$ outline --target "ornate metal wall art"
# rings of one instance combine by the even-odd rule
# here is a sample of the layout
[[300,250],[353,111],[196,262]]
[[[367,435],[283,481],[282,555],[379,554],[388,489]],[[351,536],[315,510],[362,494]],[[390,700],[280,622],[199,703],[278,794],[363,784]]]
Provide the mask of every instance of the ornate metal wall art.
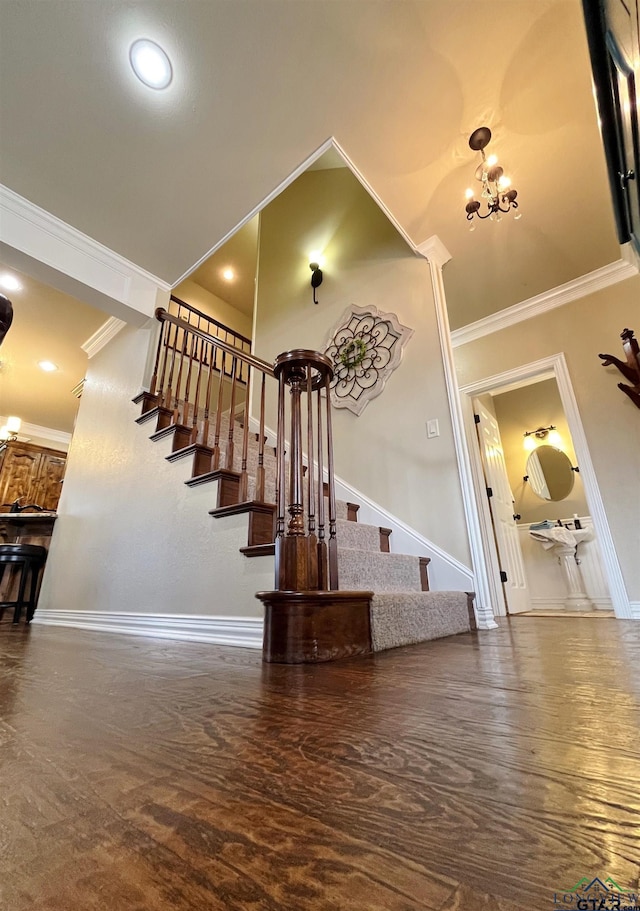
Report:
[[333,405],[338,408],[347,408],[357,415],[361,414],[370,400],[381,393],[388,378],[400,363],[405,345],[413,333],[412,329],[400,324],[395,314],[380,312],[376,307],[358,307],[352,304],[332,329],[325,350],[334,367],[334,376],[331,386]]

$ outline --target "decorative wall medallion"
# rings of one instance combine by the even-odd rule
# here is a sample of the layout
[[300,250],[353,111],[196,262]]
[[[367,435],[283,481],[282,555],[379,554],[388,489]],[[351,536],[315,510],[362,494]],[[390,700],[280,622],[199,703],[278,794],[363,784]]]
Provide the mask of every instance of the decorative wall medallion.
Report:
[[400,363],[404,347],[413,333],[412,329],[400,324],[395,314],[380,312],[376,307],[359,307],[351,305],[331,331],[325,354],[332,360],[334,367],[334,376],[331,386],[333,405],[338,408],[347,408],[357,415],[362,412],[370,400],[381,393],[389,376]]

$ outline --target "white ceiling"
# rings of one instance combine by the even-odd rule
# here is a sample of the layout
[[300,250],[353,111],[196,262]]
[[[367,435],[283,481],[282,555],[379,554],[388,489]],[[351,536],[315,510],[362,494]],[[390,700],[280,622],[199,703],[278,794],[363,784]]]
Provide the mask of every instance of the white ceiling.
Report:
[[[619,258],[591,87],[580,0],[268,0],[190,0],[144,3],[11,0],[0,4],[0,120],[0,180],[10,188],[173,285],[332,135],[416,244],[436,232],[454,255],[444,274],[453,328],[548,289]],[[478,162],[466,143],[474,127],[487,124],[494,132],[493,150],[505,161],[520,199],[523,220],[481,225],[470,235],[464,215],[464,194]],[[134,79],[127,62],[129,43],[143,35],[162,43],[173,61],[175,80],[166,92],[149,91]]]

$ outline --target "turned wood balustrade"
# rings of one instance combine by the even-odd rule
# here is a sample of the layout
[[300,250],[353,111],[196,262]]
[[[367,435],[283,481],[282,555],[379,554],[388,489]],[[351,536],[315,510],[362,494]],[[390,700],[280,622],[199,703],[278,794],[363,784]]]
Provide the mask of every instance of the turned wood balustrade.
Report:
[[[240,502],[248,500],[249,482],[248,463],[251,387],[259,417],[257,423],[258,450],[254,501],[265,501],[265,413],[268,396],[277,401],[278,423],[276,453],[276,589],[280,591],[326,591],[338,589],[336,542],[336,510],[329,387],[333,374],[331,362],[325,355],[309,350],[293,350],[280,355],[273,366],[204,327],[207,317],[194,310],[189,321],[160,308],[155,312],[161,326],[147,406],[158,409],[160,428],[174,428],[175,448],[190,447],[211,453],[212,470],[239,471]],[[180,313],[191,308],[180,301]]]
[[[310,350],[298,349],[280,354],[276,360],[274,371],[279,382],[278,401],[276,555],[276,589],[283,591],[337,590],[336,518],[331,415],[329,387],[333,374],[331,361],[324,355]],[[328,537],[326,519],[324,477],[325,458],[328,472]],[[286,486],[285,441],[288,437],[290,441],[288,488]],[[307,462],[306,484],[303,467],[303,443],[306,423]],[[302,404],[304,396],[307,408]],[[323,434],[323,411],[325,422]]]

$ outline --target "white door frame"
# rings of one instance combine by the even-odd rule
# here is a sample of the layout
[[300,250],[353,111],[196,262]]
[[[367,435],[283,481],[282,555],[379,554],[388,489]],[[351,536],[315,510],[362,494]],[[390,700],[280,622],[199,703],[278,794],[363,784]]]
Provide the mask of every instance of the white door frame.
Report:
[[504,615],[505,611],[499,579],[499,563],[495,545],[473,412],[473,397],[499,389],[503,391],[530,383],[552,378],[556,380],[576,455],[588,505],[599,544],[615,616],[620,619],[632,619],[633,615],[595,473],[564,354],[560,353],[460,387],[460,393],[466,439],[470,460],[472,480],[479,509],[480,531],[488,571],[488,580],[497,614]]

